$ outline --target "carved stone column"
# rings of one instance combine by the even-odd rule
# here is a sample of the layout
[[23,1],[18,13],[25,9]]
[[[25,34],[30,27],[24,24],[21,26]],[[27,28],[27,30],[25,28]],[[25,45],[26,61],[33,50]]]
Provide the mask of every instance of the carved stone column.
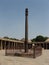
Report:
[[2,39],[1,42],[1,51],[3,48]]
[[25,11],[25,52],[29,51],[28,50],[28,8],[26,8]]

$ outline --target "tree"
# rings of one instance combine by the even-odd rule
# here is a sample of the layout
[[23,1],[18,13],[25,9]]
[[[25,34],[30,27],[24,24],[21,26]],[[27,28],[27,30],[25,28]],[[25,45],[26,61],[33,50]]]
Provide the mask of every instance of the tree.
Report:
[[35,41],[37,42],[41,42],[45,41],[43,36],[40,35],[36,37]]
[[6,36],[2,38],[8,39],[10,38]]
[[19,41],[19,39],[14,38],[10,38],[6,36],[4,37],[3,38],[11,40],[14,40]]
[[13,38],[9,38],[10,40],[14,40],[19,41],[19,39]]
[[35,42],[36,42],[35,38],[30,41]]
[[30,41],[35,42],[43,42],[47,39],[49,38],[47,37],[45,37],[41,35],[38,35],[38,36]]

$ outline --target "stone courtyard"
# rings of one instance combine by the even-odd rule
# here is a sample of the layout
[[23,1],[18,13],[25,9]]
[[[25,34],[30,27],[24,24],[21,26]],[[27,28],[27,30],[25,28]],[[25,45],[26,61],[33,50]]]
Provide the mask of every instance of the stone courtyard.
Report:
[[21,57],[15,56],[5,56],[5,50],[0,50],[0,65],[49,65],[49,50],[44,50],[43,48],[42,55],[34,59],[34,58]]

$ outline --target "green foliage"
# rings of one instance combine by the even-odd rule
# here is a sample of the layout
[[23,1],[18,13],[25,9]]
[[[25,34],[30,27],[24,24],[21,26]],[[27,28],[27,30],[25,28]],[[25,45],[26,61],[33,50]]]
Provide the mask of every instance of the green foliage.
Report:
[[48,37],[44,37],[44,42],[47,38],[48,40]]
[[30,41],[35,42],[36,42],[35,38]]
[[43,42],[44,41],[44,37],[40,35],[38,36],[37,36],[35,40],[37,41],[35,42]]
[[30,41],[35,42],[43,42],[47,39],[49,38],[47,37],[45,37],[41,35],[38,36]]
[[6,36],[2,38],[8,39],[10,38]]
[[14,38],[8,38],[12,40],[17,40],[18,42],[18,39]]
[[18,40],[16,41],[20,40],[15,38],[10,38],[6,36],[2,38],[13,40]]

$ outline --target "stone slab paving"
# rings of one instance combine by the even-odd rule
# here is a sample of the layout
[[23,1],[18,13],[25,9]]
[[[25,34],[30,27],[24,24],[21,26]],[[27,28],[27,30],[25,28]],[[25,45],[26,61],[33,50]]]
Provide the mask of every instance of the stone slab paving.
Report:
[[41,56],[34,58],[36,59],[23,57],[11,56],[5,56],[5,50],[0,50],[0,65],[49,65],[49,50],[45,50],[41,51],[43,52]]

